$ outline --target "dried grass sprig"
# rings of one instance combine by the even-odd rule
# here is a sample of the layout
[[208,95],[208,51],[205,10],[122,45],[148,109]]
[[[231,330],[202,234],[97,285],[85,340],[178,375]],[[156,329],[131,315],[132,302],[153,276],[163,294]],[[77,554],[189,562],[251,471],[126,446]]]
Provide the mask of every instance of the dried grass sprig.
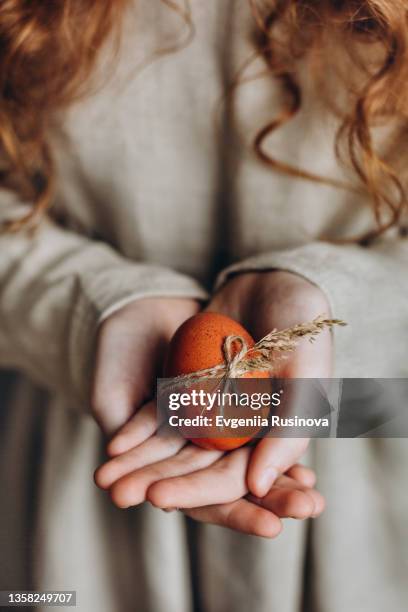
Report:
[[225,338],[223,346],[224,363],[212,367],[176,377],[164,385],[164,391],[181,386],[190,386],[195,383],[201,382],[209,378],[219,379],[226,378],[239,378],[251,372],[257,372],[274,371],[279,363],[288,356],[284,354],[293,352],[297,347],[301,339],[308,337],[310,342],[314,342],[317,336],[325,329],[332,329],[336,326],[344,326],[348,324],[340,319],[328,319],[320,316],[310,322],[302,323],[280,331],[274,329],[260,340],[250,349],[242,336],[229,336]]

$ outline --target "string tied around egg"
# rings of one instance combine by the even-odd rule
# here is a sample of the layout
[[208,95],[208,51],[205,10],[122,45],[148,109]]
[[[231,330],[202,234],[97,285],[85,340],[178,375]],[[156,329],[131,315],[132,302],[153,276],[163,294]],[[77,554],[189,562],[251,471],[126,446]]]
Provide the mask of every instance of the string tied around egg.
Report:
[[[182,387],[189,387],[196,383],[202,382],[208,379],[226,379],[239,378],[251,372],[273,372],[287,355],[294,351],[302,338],[307,337],[311,343],[325,329],[331,330],[336,326],[344,326],[348,325],[342,319],[329,319],[319,316],[310,322],[298,324],[292,327],[282,330],[274,329],[260,340],[253,347],[248,347],[245,339],[238,335],[227,336],[224,340],[222,348],[224,357],[224,363],[170,379],[162,385],[162,391],[168,391]],[[237,342],[241,347],[236,349]]]
[[[238,378],[239,366],[243,359],[248,352],[248,346],[244,338],[238,335],[232,335],[225,338],[222,349],[226,366],[225,377],[228,378]],[[238,343],[240,347],[238,351],[235,346]]]

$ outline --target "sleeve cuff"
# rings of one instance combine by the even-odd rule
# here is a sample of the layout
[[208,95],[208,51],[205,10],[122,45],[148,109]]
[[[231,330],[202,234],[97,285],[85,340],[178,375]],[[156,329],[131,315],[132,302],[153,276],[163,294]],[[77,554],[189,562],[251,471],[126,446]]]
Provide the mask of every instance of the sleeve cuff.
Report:
[[[83,404],[88,404],[92,381],[92,367],[98,328],[101,323],[119,309],[136,300],[149,297],[172,297],[189,298],[203,301],[208,299],[208,294],[194,279],[162,266],[128,262],[118,256],[101,269],[88,272],[80,277],[75,308],[69,338],[70,369],[72,388],[76,389],[78,400]],[[94,261],[97,261],[97,253],[94,253]]]
[[220,288],[232,275],[251,271],[274,270],[285,270],[303,277],[320,288],[326,294],[334,317],[344,319],[349,325],[334,332],[335,357],[334,376],[339,377],[396,377],[408,375],[408,343],[407,339],[408,321],[408,285],[405,280],[408,261],[407,244],[385,242],[374,247],[366,248],[355,245],[340,246],[321,242],[315,242],[292,249],[261,254],[230,266],[219,275],[216,281],[216,289]]

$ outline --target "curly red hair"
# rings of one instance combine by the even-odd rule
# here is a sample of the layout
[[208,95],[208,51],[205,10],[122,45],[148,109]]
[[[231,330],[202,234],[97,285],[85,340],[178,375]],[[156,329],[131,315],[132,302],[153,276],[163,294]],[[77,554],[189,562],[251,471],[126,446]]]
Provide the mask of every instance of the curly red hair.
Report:
[[[330,56],[331,70],[336,66],[348,97],[347,111],[335,109],[341,119],[336,141],[336,151],[341,161],[345,151],[363,188],[371,197],[377,227],[358,239],[365,242],[398,225],[407,202],[402,168],[399,164],[402,139],[406,134],[408,97],[408,10],[405,0],[248,0],[259,28],[258,47],[274,77],[281,82],[287,95],[287,107],[257,134],[254,145],[260,159],[276,170],[301,178],[343,186],[334,181],[288,165],[271,156],[265,145],[269,134],[286,123],[301,109],[302,93],[296,77],[297,62],[305,59],[318,79],[325,75],[322,58]],[[89,87],[97,59],[108,37],[120,34],[122,17],[129,0],[30,0],[3,0],[0,5],[0,185],[14,189],[23,198],[33,202],[30,212],[23,218],[9,224],[8,229],[12,231],[35,224],[47,210],[52,199],[55,172],[49,142],[50,128],[55,114],[83,95]],[[381,156],[374,143],[373,128],[386,122],[394,122],[399,129],[392,149]],[[344,76],[341,66],[346,60],[354,68]],[[174,9],[178,6],[174,0],[161,0]]]
[[0,184],[14,190],[23,198],[33,202],[32,210],[23,218],[8,224],[8,229],[12,231],[35,224],[49,207],[52,198],[55,175],[49,141],[49,131],[55,113],[67,107],[88,90],[96,60],[105,42],[115,29],[119,35],[121,17],[128,0],[51,0],[2,0],[0,7]]
[[[347,186],[337,181],[322,177],[284,163],[271,156],[266,147],[266,142],[271,133],[291,120],[300,110],[302,103],[302,92],[297,79],[296,69],[300,61],[304,61],[315,78],[315,84],[323,99],[325,92],[329,96],[325,82],[328,73],[335,73],[347,98],[346,110],[339,108],[334,99],[328,101],[340,119],[335,146],[338,159],[343,162],[350,161],[363,191],[371,197],[376,224],[372,230],[351,240],[366,244],[390,228],[399,226],[402,214],[407,205],[401,156],[401,152],[408,125],[408,4],[403,0],[265,0],[262,6],[255,0],[249,0],[261,33],[258,42],[262,54],[272,74],[280,80],[287,95],[287,105],[279,116],[275,118],[259,132],[255,140],[255,148],[260,159],[274,169],[302,178],[343,187]],[[386,124],[395,125],[394,136],[387,150],[381,154],[376,148],[374,128]]]

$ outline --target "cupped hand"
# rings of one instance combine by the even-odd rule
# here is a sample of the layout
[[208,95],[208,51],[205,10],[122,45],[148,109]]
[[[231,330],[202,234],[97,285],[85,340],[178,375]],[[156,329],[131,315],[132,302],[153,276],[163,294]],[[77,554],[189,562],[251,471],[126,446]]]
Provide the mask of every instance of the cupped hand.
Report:
[[[234,277],[216,294],[209,308],[240,321],[257,341],[275,328],[279,330],[291,327],[297,324],[310,321],[321,315],[331,318],[330,306],[324,293],[316,286],[299,276],[285,271],[243,274]],[[303,455],[308,445],[309,440],[304,438],[264,438],[257,445],[252,455],[248,468],[247,481],[250,492],[261,499],[267,493],[279,475],[283,473]],[[324,379],[332,376],[332,338],[329,330],[325,330],[311,342],[308,338],[301,339],[297,348],[293,353],[286,354],[284,359],[273,372],[275,376],[285,378],[313,378]]]
[[[240,449],[227,454],[195,448],[177,435],[169,437],[153,434],[155,426],[155,407],[151,402],[132,418],[111,442],[107,450],[113,458],[96,472],[96,482],[100,487],[110,489],[113,501],[120,507],[127,507],[148,500],[161,508],[182,507],[191,517],[225,525],[227,515],[231,525],[236,528],[235,504],[247,509],[242,516],[265,509],[272,511],[268,504],[279,497],[282,509],[287,502],[291,509],[290,513],[275,513],[275,517],[290,515],[299,518],[305,518],[305,508],[301,503],[295,504],[293,498],[301,499],[295,487],[285,488],[284,494],[285,504],[277,494],[270,495],[275,485],[279,488],[280,476],[291,469],[306,449],[308,440],[302,439],[266,439],[261,441],[254,450],[248,448]],[[237,275],[219,291],[208,306],[209,310],[220,312],[242,322],[257,340],[274,328],[281,329],[329,312],[329,307],[323,293],[317,288],[298,276],[283,271]],[[284,364],[281,375],[296,377],[326,377],[330,375],[331,361],[331,335],[325,331],[313,345],[303,340],[299,348]],[[318,492],[302,491],[314,500],[309,506],[308,516],[315,516],[323,509],[323,502]],[[249,501],[243,498],[249,491],[254,497]],[[228,513],[226,505],[234,504]],[[240,527],[247,532],[244,524]]]
[[[249,495],[245,476],[251,448],[242,448],[223,456],[220,451],[208,451],[180,441],[182,448],[171,457],[150,463],[152,459],[147,453],[148,445],[144,444],[102,466],[95,476],[100,488],[109,489],[113,501],[119,508],[126,508],[149,500],[154,506],[170,511],[181,508],[184,514],[196,520],[226,527],[248,534],[271,538],[277,537],[282,529],[282,518],[305,519],[318,516],[324,510],[324,498],[313,488],[316,481],[314,472],[302,465],[294,465],[284,475],[280,476],[262,500]],[[128,472],[129,468],[138,466],[135,471]],[[120,473],[124,475],[115,480]]]
[[[135,301],[125,306],[106,319],[101,325],[98,333],[91,403],[92,413],[106,436],[110,437],[128,421],[131,416],[153,397],[157,376],[161,370],[168,343],[176,330],[185,320],[198,312],[200,306],[195,300],[178,298],[143,298]],[[155,428],[155,420],[151,421],[142,422],[143,436],[153,435]]]

